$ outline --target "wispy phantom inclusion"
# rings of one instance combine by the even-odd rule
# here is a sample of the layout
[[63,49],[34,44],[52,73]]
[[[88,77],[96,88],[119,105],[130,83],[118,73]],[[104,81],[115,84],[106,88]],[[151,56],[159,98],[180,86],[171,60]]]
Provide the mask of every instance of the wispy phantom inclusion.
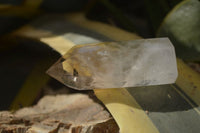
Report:
[[81,45],[77,45],[72,48],[56,63],[49,69],[47,73],[67,86],[80,90],[95,89],[117,88],[128,87],[156,85],[157,85],[174,83],[178,75],[177,70],[176,58],[174,48],[169,39],[167,38],[159,38],[155,39],[146,39],[130,41],[112,42],[107,42],[92,44]]

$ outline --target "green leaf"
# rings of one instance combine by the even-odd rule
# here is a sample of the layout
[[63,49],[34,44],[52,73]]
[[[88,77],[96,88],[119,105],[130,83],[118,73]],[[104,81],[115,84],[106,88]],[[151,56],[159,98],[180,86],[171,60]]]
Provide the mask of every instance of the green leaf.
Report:
[[175,46],[176,50],[177,56],[185,60],[192,61],[200,61],[200,1],[198,0],[185,0],[177,5],[166,17],[160,27],[157,34],[158,37],[169,37]]

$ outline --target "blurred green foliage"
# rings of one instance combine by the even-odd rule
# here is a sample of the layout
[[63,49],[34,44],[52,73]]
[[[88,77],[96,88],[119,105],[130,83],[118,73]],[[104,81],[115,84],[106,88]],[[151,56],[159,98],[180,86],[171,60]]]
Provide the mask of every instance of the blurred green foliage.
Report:
[[159,30],[158,31],[158,37],[166,36],[169,37],[175,46],[177,54],[177,55],[185,60],[192,61],[200,61],[200,1],[196,0],[185,0],[176,6],[168,15],[164,20]]

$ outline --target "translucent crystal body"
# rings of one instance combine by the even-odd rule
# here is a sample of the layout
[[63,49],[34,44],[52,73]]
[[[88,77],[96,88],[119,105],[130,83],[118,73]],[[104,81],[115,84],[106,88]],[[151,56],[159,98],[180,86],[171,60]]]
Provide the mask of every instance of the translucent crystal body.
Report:
[[175,51],[173,46],[168,38],[159,38],[155,39],[146,39],[130,41],[113,42],[109,42],[92,44],[81,45],[77,45],[72,48],[56,63],[48,70],[48,74],[55,78],[66,85],[73,88],[81,90],[92,89],[118,88],[127,87],[143,86],[154,85],[167,84],[174,83],[178,75],[177,70]]

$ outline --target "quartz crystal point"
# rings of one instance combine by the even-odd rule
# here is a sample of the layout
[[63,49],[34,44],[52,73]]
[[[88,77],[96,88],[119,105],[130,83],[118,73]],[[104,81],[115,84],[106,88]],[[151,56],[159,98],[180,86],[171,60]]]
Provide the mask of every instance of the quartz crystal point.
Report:
[[158,38],[156,39],[146,39],[130,41],[112,42],[107,42],[91,44],[80,45],[76,45],[69,50],[65,55],[48,70],[47,73],[67,86],[80,90],[95,89],[117,88],[142,86],[157,85],[174,83],[177,77],[177,67],[176,60],[175,51],[173,46],[168,38]]

